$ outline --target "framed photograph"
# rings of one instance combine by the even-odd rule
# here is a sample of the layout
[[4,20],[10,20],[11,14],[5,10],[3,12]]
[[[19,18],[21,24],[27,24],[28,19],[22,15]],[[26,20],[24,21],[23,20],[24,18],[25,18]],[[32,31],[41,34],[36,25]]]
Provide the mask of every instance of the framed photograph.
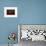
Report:
[[17,14],[17,7],[4,7],[4,17],[18,17]]

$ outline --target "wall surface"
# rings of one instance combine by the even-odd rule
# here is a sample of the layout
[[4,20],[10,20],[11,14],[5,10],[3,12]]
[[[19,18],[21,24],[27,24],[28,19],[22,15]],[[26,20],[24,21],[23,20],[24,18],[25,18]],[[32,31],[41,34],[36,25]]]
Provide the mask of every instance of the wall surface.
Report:
[[[8,39],[7,38],[9,33],[12,32],[16,32],[16,35],[18,31],[17,26],[19,24],[46,24],[46,0],[0,0],[0,44],[7,44],[8,43]],[[2,17],[4,16],[4,7],[10,7],[8,6],[13,7],[18,7],[18,18],[6,18]],[[15,42],[18,43],[17,38]]]

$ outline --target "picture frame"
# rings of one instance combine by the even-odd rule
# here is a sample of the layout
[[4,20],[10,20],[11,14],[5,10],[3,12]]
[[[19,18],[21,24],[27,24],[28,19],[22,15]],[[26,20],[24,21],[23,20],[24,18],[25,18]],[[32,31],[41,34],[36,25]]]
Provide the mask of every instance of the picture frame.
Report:
[[4,16],[5,18],[10,17],[18,17],[17,14],[17,7],[4,7]]

